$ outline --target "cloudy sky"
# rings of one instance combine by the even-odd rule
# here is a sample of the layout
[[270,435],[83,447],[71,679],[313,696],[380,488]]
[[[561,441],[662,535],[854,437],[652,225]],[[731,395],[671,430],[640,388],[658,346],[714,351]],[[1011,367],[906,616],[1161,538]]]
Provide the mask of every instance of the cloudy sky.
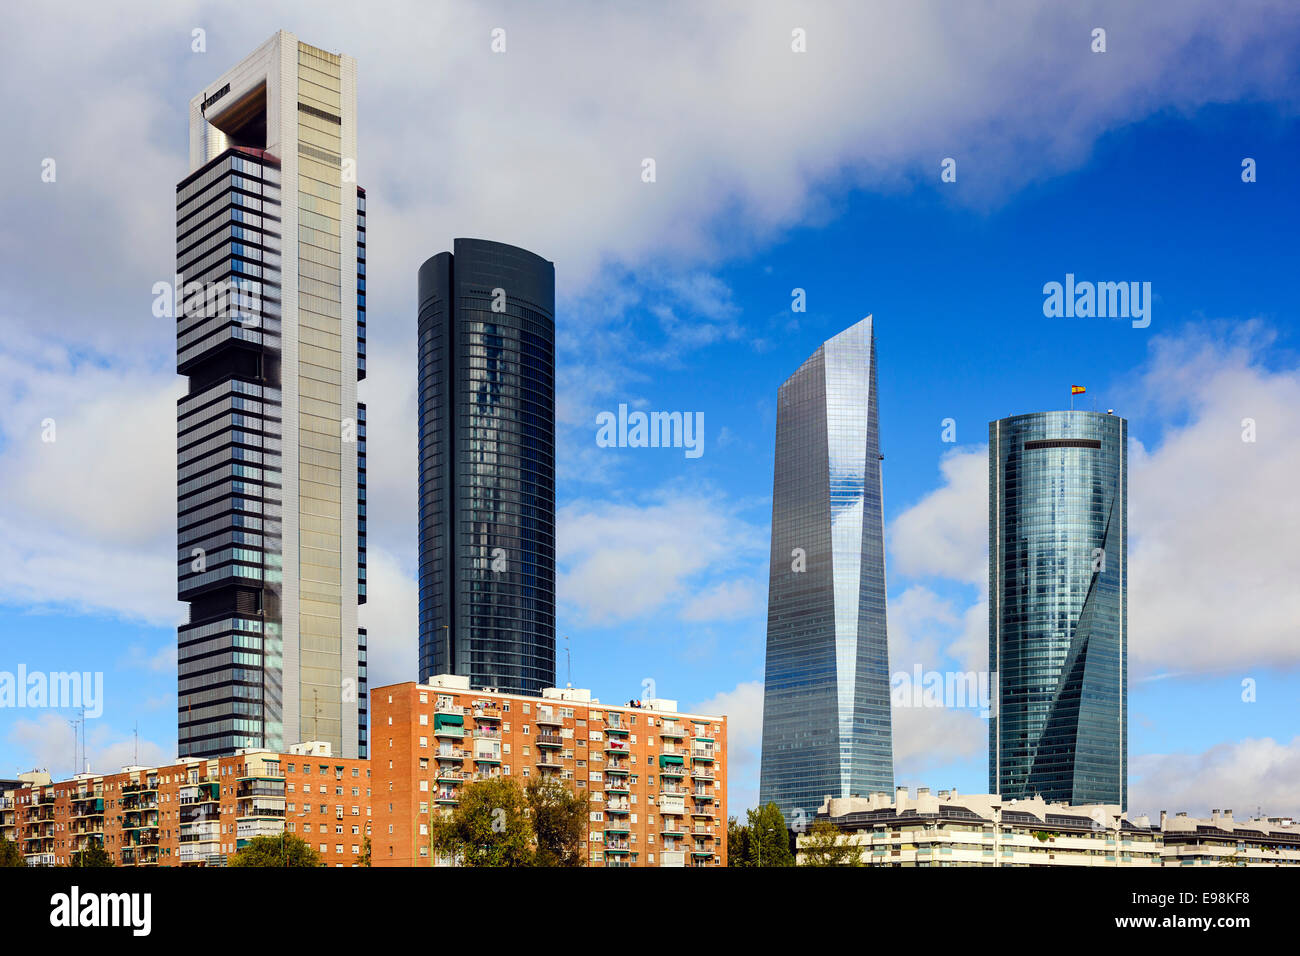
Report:
[[[86,729],[95,769],[175,755],[174,418],[174,327],[151,314],[152,285],[173,275],[174,184],[186,174],[188,99],[278,29],[359,59],[360,181],[368,190],[370,601],[364,608],[375,684],[415,677],[415,281],[418,264],[462,235],[520,244],[556,262],[560,380],[560,677],[589,688],[606,701],[641,696],[645,680],[682,706],[731,716],[733,813],[756,798],[776,387],[825,339],[870,313],[878,331],[892,670],[985,670],[987,665],[987,421],[1004,415],[1067,406],[1070,384],[1087,385],[1083,407],[1113,408],[1130,419],[1131,806],[1137,812],[1218,807],[1300,814],[1300,372],[1295,305],[1300,14],[1294,3],[1041,4],[708,2],[637,6],[605,3],[328,4],[32,4],[8,11],[0,47],[5,142],[0,172],[0,669],[104,671],[104,713]],[[987,790],[986,726],[976,709],[899,708],[894,719],[898,783]],[[1065,277],[1153,283],[1152,323],[1044,317],[1042,286]],[[594,415],[619,406],[705,413],[705,451],[599,448]],[[0,712],[0,776],[38,765],[66,775],[73,761],[68,712]],[[505,29],[505,52],[491,51],[492,29]],[[792,311],[793,289],[805,290],[807,311]],[[57,441],[41,441],[44,420],[56,421]]]

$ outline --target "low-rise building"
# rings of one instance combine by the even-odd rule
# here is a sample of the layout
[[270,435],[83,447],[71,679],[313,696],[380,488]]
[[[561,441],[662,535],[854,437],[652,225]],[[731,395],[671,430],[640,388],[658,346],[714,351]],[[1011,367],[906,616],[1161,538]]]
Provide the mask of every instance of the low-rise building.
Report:
[[[861,863],[871,866],[1160,866],[1161,834],[1125,819],[1117,805],[1070,806],[1045,802],[1041,798],[1006,800],[991,794],[960,794],[955,790],[942,790],[933,795],[928,788],[918,788],[914,797],[901,786],[894,794],[876,793],[864,798],[826,798],[815,819],[828,819],[840,832],[840,839],[861,847]],[[798,863],[806,862],[809,833],[797,836]]]
[[1213,809],[1209,818],[1196,818],[1180,812],[1171,816],[1162,810],[1159,827],[1164,843],[1163,857],[1165,866],[1300,866],[1300,824],[1294,818],[1261,816],[1241,821],[1233,820],[1233,809]]
[[470,689],[468,678],[441,674],[425,684],[406,682],[372,690],[371,754],[375,778],[373,866],[446,865],[429,851],[429,824],[433,814],[453,812],[466,783],[506,775],[525,785],[531,778],[554,778],[589,796],[589,829],[582,849],[590,866],[720,866],[726,864],[726,717],[680,713],[674,700],[647,700],[605,706],[583,689],[551,688],[536,697]]
[[180,759],[177,763],[158,767],[130,766],[111,774],[81,773],[66,781],[52,782],[47,774],[12,792],[15,839],[29,866],[63,866],[92,845],[102,846],[117,866],[222,866],[253,837],[295,833],[319,852],[326,866],[351,866],[360,862],[369,830],[371,785],[369,760],[333,757],[328,743],[313,742],[292,746],[288,754],[252,748],[226,757]]

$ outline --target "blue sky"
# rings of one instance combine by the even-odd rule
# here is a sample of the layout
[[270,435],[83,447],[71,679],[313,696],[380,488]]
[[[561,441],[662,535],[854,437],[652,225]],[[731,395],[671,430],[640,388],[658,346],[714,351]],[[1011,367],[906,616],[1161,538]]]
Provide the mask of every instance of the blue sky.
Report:
[[[986,664],[986,423],[1007,414],[1068,406],[1070,384],[1088,386],[1079,407],[1113,408],[1130,419],[1131,804],[1136,812],[1228,806],[1300,813],[1300,609],[1293,474],[1300,465],[1300,382],[1294,278],[1298,273],[1296,17],[1266,3],[1243,23],[1193,3],[1183,20],[1101,4],[1111,50],[1089,52],[1090,14],[1004,11],[987,24],[950,10],[940,21],[888,7],[899,48],[877,66],[833,34],[867,35],[848,7],[816,7],[806,61],[789,59],[789,18],[776,7],[721,4],[695,25],[663,24],[574,4],[550,21],[505,7],[411,19],[410,31],[351,35],[342,17],[271,8],[222,30],[211,6],[150,16],[97,51],[92,8],[40,72],[51,80],[33,106],[7,105],[27,151],[5,204],[5,264],[0,271],[0,395],[10,410],[1,434],[0,669],[104,671],[105,713],[87,731],[96,770],[131,760],[137,723],[143,761],[175,753],[174,579],[168,567],[174,523],[174,332],[148,316],[149,287],[169,275],[172,186],[185,172],[184,111],[190,95],[281,26],[360,59],[362,165],[371,232],[369,404],[372,682],[415,677],[414,289],[417,264],[461,234],[517,243],[555,260],[558,280],[560,632],[570,638],[573,683],[611,701],[643,696],[643,680],[685,707],[727,712],[732,722],[732,813],[751,803],[756,792],[776,389],[823,340],[871,313],[877,330],[892,670],[983,670]],[[986,726],[973,710],[895,713],[897,782],[985,791]],[[1105,318],[1044,318],[1042,286],[1070,272],[1081,279],[1150,282],[1155,296],[1150,328]],[[704,452],[597,447],[595,414],[623,403],[643,409],[705,413]],[[0,775],[38,765],[64,775],[73,762],[67,713],[0,713]],[[142,60],[92,109],[77,95],[76,77],[117,55]],[[95,131],[136,137],[115,163],[90,170]],[[511,53],[493,62],[478,39],[499,19],[511,32]],[[193,24],[208,24],[208,53],[175,52]],[[436,65],[384,51],[423,43],[441,50]],[[60,183],[44,185],[32,171],[50,153],[60,159]],[[411,120],[436,100],[446,110],[443,129]],[[61,423],[56,447],[33,440],[47,414]],[[606,39],[613,29],[641,39],[613,53]],[[655,156],[659,181],[641,183],[639,162]],[[957,182],[940,182],[940,160],[957,159]],[[1241,182],[1242,158],[1257,161],[1258,182]],[[1258,441],[1241,442],[1241,419],[1257,421]],[[940,441],[945,418],[956,420],[957,443]],[[794,288],[806,290],[807,312],[791,312]],[[26,13],[32,37],[55,28]]]

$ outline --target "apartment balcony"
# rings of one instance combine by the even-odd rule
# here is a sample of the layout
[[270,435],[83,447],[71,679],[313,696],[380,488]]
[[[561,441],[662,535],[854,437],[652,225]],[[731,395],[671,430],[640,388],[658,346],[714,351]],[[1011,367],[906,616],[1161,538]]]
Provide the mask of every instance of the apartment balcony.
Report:
[[615,780],[608,780],[604,782],[604,789],[607,794],[612,793],[625,794],[630,793],[628,780],[622,778]]
[[695,801],[702,802],[707,802],[712,803],[715,799],[715,795],[709,791],[696,790],[691,793],[691,795]]
[[435,802],[442,805],[455,805],[460,803],[455,791],[449,790],[442,790],[435,793]]
[[440,767],[435,772],[435,779],[439,782],[453,781],[458,782],[470,779],[472,775],[463,771]]
[[685,867],[685,855],[683,851],[663,851],[660,855],[660,867]]
[[491,720],[500,721],[502,718],[502,711],[500,707],[495,705],[476,705],[472,711],[472,716],[475,721],[486,720]]
[[277,797],[244,798],[237,801],[236,810],[236,818],[267,817],[284,817],[286,804],[284,796]]
[[472,729],[471,734],[472,738],[477,739],[494,739],[499,740],[501,737],[501,731],[498,727],[490,726],[477,726]]
[[691,771],[691,778],[698,780],[712,780],[716,779],[715,773],[711,768],[699,767],[693,767]]
[[466,755],[464,751],[456,748],[446,747],[442,747],[434,754],[439,761],[464,762]]
[[622,855],[630,853],[630,843],[626,841],[620,841],[615,843],[605,842],[604,849],[607,855],[612,853]]
[[685,776],[685,769],[681,765],[675,764],[668,764],[661,767],[659,773],[664,777],[675,779],[683,779]]
[[611,834],[625,836],[630,835],[630,829],[626,824],[618,822],[607,822],[603,831],[607,839]]
[[444,715],[459,716],[463,718],[466,708],[448,701],[442,700],[435,702],[435,715]]
[[692,834],[697,840],[701,839],[710,840],[714,839],[714,835],[712,831],[712,827],[700,825],[696,824],[692,829]]
[[439,726],[435,726],[434,736],[441,739],[463,739],[464,735],[464,729],[463,725],[445,724]]
[[630,734],[630,725],[626,725],[619,722],[606,723],[604,730],[608,734],[617,734],[622,736],[626,736]]
[[25,855],[24,861],[27,866],[40,867],[52,867],[56,866],[56,854],[51,852],[31,855]]
[[658,732],[661,737],[679,739],[683,739],[687,736],[683,727],[675,725],[666,725],[658,729]]
[[684,828],[676,824],[665,822],[663,827],[660,832],[663,837],[677,840],[685,838],[686,832]]
[[238,820],[236,826],[237,847],[258,836],[273,836],[278,837],[282,835],[284,831],[283,821],[263,820]]
[[15,802],[13,798],[0,797],[0,810],[7,810],[14,809],[15,805]]
[[610,813],[626,814],[630,813],[630,802],[626,801],[612,801],[604,805],[605,812]]
[[538,725],[547,726],[563,726],[563,719],[555,711],[549,710],[539,709],[534,720]]
[[563,739],[560,734],[548,733],[539,733],[535,738],[536,744],[540,747],[559,748],[563,746]]
[[539,768],[562,768],[562,762],[560,754],[557,751],[541,752],[537,756],[536,766]]
[[604,750],[607,755],[612,754],[630,754],[630,745],[627,741],[610,739],[605,742]]
[[93,798],[73,803],[71,815],[72,819],[102,817],[104,813],[104,800],[100,798]]
[[713,749],[705,750],[696,749],[691,752],[692,761],[702,761],[712,763],[715,759],[716,753]]
[[206,803],[217,803],[219,799],[219,782],[203,782],[198,784],[190,784],[182,787],[178,793],[178,803],[183,806]]

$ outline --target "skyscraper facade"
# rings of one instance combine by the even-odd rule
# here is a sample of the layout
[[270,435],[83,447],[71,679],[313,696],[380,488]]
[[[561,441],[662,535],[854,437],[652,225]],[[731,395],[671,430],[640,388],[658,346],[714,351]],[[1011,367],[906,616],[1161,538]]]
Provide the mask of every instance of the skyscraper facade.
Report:
[[791,822],[801,811],[808,824],[825,798],[863,795],[893,788],[892,748],[875,343],[870,316],[825,342],[778,390],[760,802],[775,801]]
[[1073,804],[1110,803],[1127,809],[1127,544],[1127,421],[1108,412],[1058,411],[1019,415],[989,423],[990,504],[990,670],[995,688],[990,723],[990,791],[1006,798],[1036,797]]
[[536,696],[555,683],[555,571],[554,264],[526,250],[486,240],[456,239],[452,251],[432,256],[419,269],[419,422],[420,680],[447,673],[468,677],[473,688]]
[[356,61],[300,43],[292,33],[280,32],[190,100],[190,173],[177,185],[177,372],[187,377],[187,393],[178,401],[178,596],[189,604],[188,622],[179,628],[178,740],[180,756],[219,756],[255,746],[278,751],[301,740],[326,740],[341,757],[364,757],[364,634],[358,630],[357,605],[365,599],[365,409],[357,400],[357,382],[364,377],[365,195],[356,185]]

